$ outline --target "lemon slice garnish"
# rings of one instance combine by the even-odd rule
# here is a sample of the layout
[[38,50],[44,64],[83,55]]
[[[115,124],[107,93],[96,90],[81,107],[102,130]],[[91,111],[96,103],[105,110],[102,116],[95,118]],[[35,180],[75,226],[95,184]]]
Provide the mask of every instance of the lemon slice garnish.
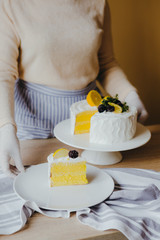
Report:
[[108,102],[109,105],[114,106],[115,110],[114,108],[114,113],[122,113],[122,109],[120,105],[119,107],[119,105],[114,103]]
[[91,90],[88,94],[86,99],[89,105],[92,106],[98,106],[100,103],[102,99],[101,95],[95,90]]
[[70,151],[64,148],[59,148],[61,149],[56,150],[53,154],[54,159],[62,158],[63,157],[67,157],[69,152]]

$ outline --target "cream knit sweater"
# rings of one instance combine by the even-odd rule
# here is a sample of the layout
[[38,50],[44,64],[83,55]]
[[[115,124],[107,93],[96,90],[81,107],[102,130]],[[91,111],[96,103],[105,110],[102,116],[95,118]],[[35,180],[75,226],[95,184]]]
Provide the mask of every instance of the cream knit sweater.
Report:
[[113,52],[110,25],[110,16],[108,4],[105,0],[0,0],[0,126],[9,123],[15,124],[14,119],[14,89],[15,81],[18,77],[26,81],[39,84],[43,84],[54,88],[70,90],[80,89],[85,87],[92,81],[96,79],[101,83],[105,90],[112,95],[119,94],[120,99],[123,99],[131,90],[135,89],[129,82],[123,72],[118,66],[115,60]]

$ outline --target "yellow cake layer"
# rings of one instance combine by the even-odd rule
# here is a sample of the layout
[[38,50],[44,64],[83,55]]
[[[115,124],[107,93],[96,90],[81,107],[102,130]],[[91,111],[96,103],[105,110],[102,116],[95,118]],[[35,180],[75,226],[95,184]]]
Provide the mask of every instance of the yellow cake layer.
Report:
[[81,122],[83,123],[76,123],[75,125],[75,129],[74,134],[78,134],[89,133],[90,127],[90,122],[85,122],[87,123]]
[[85,111],[80,113],[76,115],[76,119],[75,124],[74,134],[79,134],[88,133],[90,129],[90,120],[93,115],[98,111],[96,110],[92,111]]
[[56,186],[70,185],[81,184],[87,184],[88,182],[86,176],[86,161],[82,161],[80,162],[65,162],[53,163],[51,167],[50,172],[51,187]]
[[64,174],[71,173],[82,172],[86,172],[86,161],[80,161],[82,162],[73,163],[67,162],[69,163],[58,162],[60,163],[53,163],[51,167],[51,173],[57,174],[61,173],[60,174],[63,172]]
[[55,176],[51,178],[51,187],[58,186],[74,185],[80,185],[87,184],[88,182],[88,180],[86,178],[86,174],[80,175],[76,175],[74,176],[70,174],[64,176],[63,175],[61,176]]

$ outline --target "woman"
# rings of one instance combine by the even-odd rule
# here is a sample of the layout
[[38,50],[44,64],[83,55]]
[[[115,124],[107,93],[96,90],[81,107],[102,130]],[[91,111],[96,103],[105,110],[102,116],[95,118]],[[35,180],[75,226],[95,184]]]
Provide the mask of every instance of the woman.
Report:
[[88,92],[92,89],[96,89],[96,79],[100,83],[107,92],[113,96],[118,93],[120,99],[135,105],[138,109],[140,122],[148,115],[138,95],[136,88],[132,85],[116,62],[113,51],[110,24],[110,14],[107,1],[88,0],[76,1],[70,0],[66,1],[62,0],[29,0],[16,0],[12,1],[6,0],[1,0],[0,3],[0,156],[1,166],[4,172],[10,176],[14,174],[9,163],[10,158],[14,158],[15,164],[19,171],[23,170],[19,149],[19,139],[42,138],[53,137],[53,129],[56,124],[64,119],[69,117],[69,108],[72,103],[85,98]]

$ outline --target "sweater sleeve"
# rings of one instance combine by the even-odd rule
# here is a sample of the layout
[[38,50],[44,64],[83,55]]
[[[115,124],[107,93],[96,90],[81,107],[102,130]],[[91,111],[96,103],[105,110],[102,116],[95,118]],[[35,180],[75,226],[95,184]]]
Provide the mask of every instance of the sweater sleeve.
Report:
[[111,28],[111,23],[110,12],[109,7],[107,1],[106,2],[105,10],[104,14],[103,31],[103,35],[101,45],[98,53],[99,65],[99,72],[97,80],[98,80],[106,92],[113,96],[117,95],[118,94],[120,99],[123,101],[130,91],[135,90],[136,92],[136,88],[130,83],[125,74],[118,64],[116,60],[114,55],[112,39]]
[[0,0],[0,127],[7,123],[11,123],[15,126],[14,115],[14,90],[15,80],[17,79],[18,75],[18,65],[19,47],[19,43],[20,43],[18,35],[16,32],[14,24],[10,16],[9,15],[9,1],[7,0]]

